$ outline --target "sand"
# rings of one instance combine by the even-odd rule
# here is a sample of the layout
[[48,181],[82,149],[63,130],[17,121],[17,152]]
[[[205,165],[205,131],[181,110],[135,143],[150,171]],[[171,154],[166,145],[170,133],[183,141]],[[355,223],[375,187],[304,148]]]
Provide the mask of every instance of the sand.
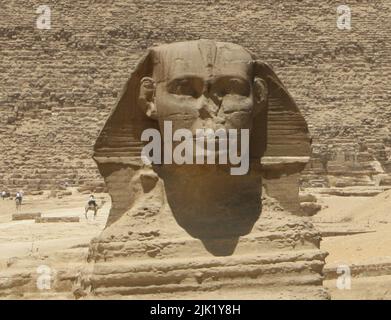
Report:
[[[332,299],[391,299],[391,231],[391,189],[374,197],[345,197],[322,195],[317,195],[318,201],[324,208],[311,219],[320,229],[325,226],[340,230],[355,229],[369,232],[352,235],[324,237],[321,243],[321,248],[329,252],[326,262],[325,270],[330,273],[340,265],[359,266],[365,271],[365,266],[368,266],[368,273],[362,271],[352,277],[352,286],[350,290],[339,290],[336,286],[336,281],[335,277],[324,282],[325,286],[331,294]],[[74,190],[72,195],[61,199],[50,198],[48,194],[37,196],[26,196],[21,212],[41,212],[43,217],[54,216],[80,216],[80,223],[36,223],[32,220],[20,221],[11,221],[12,214],[16,212],[14,200],[0,200],[0,271],[5,274],[22,270],[32,272],[41,264],[47,264],[56,270],[80,268],[85,264],[89,243],[92,238],[98,236],[104,227],[111,204],[108,194],[97,194],[98,202],[106,201],[95,220],[91,219],[94,213],[90,212],[88,221],[84,216],[84,206],[88,198],[87,194],[81,194]],[[59,294],[44,292],[25,294],[23,298],[73,298],[71,290],[67,287],[65,291]],[[2,299],[16,296],[1,295]],[[373,272],[374,266],[382,266],[377,269]]]

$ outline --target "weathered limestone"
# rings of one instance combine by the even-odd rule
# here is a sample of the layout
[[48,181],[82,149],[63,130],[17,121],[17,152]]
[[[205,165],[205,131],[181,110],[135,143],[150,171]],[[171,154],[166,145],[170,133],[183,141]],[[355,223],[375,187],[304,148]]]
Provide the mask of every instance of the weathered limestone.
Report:
[[33,220],[41,217],[41,213],[14,213],[16,214],[12,214],[12,220]]
[[302,202],[300,205],[302,210],[305,214],[307,216],[312,216],[319,212],[321,210],[322,206],[319,204],[312,202]]
[[[83,295],[139,297],[151,297],[182,292],[192,292],[207,298],[209,292],[222,292],[233,289],[245,292],[256,290],[253,298],[327,298],[322,286],[322,270],[326,253],[319,250],[320,234],[302,214],[299,201],[299,175],[309,160],[310,140],[306,123],[290,95],[269,66],[258,60],[244,48],[234,44],[202,40],[165,45],[153,48],[143,57],[128,81],[118,102],[102,130],[94,148],[94,156],[112,199],[112,206],[106,227],[100,236],[91,242],[89,257],[90,267],[81,277],[77,296]],[[144,165],[140,158],[143,144],[140,140],[142,131],[149,128],[163,129],[163,121],[171,120],[174,128],[250,129],[250,172],[245,176],[230,176],[229,165]]]
[[35,223],[51,223],[68,222],[66,223],[73,222],[80,222],[80,217],[76,217],[76,216],[74,217],[40,217],[35,219]]
[[[389,170],[387,167],[387,152],[385,146],[377,140],[370,137],[359,141],[356,139],[330,139],[327,147],[321,145],[315,144],[311,160],[304,171],[303,178],[303,186],[324,187],[342,187],[363,186],[372,187],[380,185],[386,185],[382,181],[389,179]],[[318,184],[320,177],[323,177],[323,183]],[[330,133],[322,132],[326,136]]]

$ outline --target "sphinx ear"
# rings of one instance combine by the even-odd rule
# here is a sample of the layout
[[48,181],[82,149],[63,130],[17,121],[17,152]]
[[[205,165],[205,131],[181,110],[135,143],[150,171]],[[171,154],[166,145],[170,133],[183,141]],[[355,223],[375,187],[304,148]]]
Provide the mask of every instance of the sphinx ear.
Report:
[[254,101],[256,108],[256,113],[258,113],[265,109],[267,106],[268,88],[266,83],[263,79],[259,77],[255,77],[254,80],[253,88],[254,92],[253,93]]
[[155,91],[156,85],[154,79],[153,79],[149,77],[143,77],[140,81],[140,88],[138,100],[138,104],[142,111],[150,118],[154,120],[157,120],[157,111],[155,103]]

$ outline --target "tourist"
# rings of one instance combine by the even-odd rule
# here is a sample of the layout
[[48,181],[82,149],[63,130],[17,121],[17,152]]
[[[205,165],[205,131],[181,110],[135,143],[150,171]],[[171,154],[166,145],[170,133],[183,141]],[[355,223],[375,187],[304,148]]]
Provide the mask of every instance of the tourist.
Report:
[[16,195],[15,199],[17,202],[18,200],[20,204],[22,204],[23,194],[23,193],[18,191],[17,193],[16,191]]
[[94,196],[94,195],[91,194],[89,198],[88,205],[88,206],[92,206],[97,207],[96,200]]

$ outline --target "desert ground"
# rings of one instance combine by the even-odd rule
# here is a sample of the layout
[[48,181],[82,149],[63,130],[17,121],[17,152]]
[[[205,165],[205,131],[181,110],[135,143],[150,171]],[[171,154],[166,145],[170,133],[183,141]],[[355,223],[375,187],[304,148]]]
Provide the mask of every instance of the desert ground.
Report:
[[[70,189],[59,196],[46,192],[40,195],[26,195],[20,213],[40,212],[43,217],[78,217],[80,222],[66,222],[36,223],[34,219],[13,221],[11,216],[16,212],[15,203],[12,199],[0,200],[0,299],[74,299],[73,287],[77,274],[86,264],[89,243],[92,238],[99,235],[105,224],[111,205],[109,194],[95,194],[99,204],[103,204],[94,220],[92,211],[85,219],[84,208],[88,198],[88,194],[79,193],[76,189]],[[314,189],[304,191],[316,196],[316,202],[323,208],[315,215],[309,218],[322,233],[323,237],[320,248],[330,253],[326,260],[324,285],[329,291],[331,299],[391,299],[391,190],[381,192],[377,195],[363,196],[358,192],[354,195],[334,195]],[[42,267],[50,270],[51,275],[59,278],[54,288],[37,289],[37,283],[30,279],[38,279],[42,272]],[[350,289],[338,289],[336,280],[340,275],[335,272],[340,265],[348,265],[352,276]]]
[[[16,213],[15,202],[7,199],[0,201],[0,284],[4,295],[10,298],[31,298],[35,299],[51,297],[60,298],[73,298],[72,287],[73,275],[77,273],[76,269],[80,268],[85,263],[90,240],[99,234],[104,227],[111,204],[109,196],[105,194],[95,194],[99,206],[104,201],[103,207],[98,211],[97,218],[93,218],[93,212],[89,211],[86,220],[84,210],[89,194],[81,194],[72,189],[72,195],[59,198],[46,193],[36,196],[26,196],[20,213],[40,212],[43,217],[80,217],[80,222],[35,223],[35,220],[12,221],[12,214]],[[32,282],[32,293],[24,292],[14,295],[15,288],[19,286],[26,286],[26,278],[38,278],[31,275],[38,272],[38,266],[49,266],[54,274],[58,272],[65,274],[69,273],[72,277],[65,286],[64,292],[59,294],[57,287],[55,293],[50,290],[36,291]]]

